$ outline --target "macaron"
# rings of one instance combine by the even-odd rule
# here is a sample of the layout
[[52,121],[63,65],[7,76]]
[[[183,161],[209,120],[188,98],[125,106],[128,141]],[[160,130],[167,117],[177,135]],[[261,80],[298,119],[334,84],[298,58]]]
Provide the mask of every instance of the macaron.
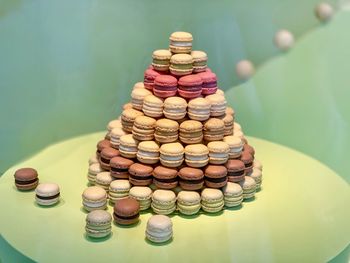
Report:
[[111,131],[115,128],[122,128],[121,120],[119,119],[115,119],[117,120],[113,120],[108,123],[107,128],[107,132],[108,130],[106,137],[107,137],[106,139],[110,140],[110,135]]
[[178,139],[178,135],[179,125],[177,121],[167,119],[163,118],[165,119],[160,119],[156,121],[155,133],[154,136],[156,141],[160,143],[167,143],[174,142]]
[[262,171],[257,168],[254,167],[250,173],[247,175],[251,177],[255,180],[256,184],[256,189],[260,189],[262,181]]
[[137,160],[141,162],[141,163],[150,164],[154,164],[158,162],[159,160],[159,145],[154,141],[143,141],[138,144]]
[[224,135],[226,136],[233,135],[233,131],[234,119],[232,115],[226,114],[224,118],[222,119],[224,122]]
[[131,187],[129,180],[121,179],[119,180],[115,180],[110,183],[109,188],[108,194],[109,196],[109,200],[113,203],[114,203],[118,200],[126,198],[129,196],[129,191]]
[[119,149],[120,139],[121,136],[128,134],[128,133],[121,128],[117,127],[118,128],[114,128],[110,133],[110,143],[113,148],[118,149]]
[[178,92],[180,96],[187,99],[191,99],[196,98],[200,96],[202,92],[202,80],[199,76],[195,74],[191,74],[191,75],[184,76],[179,79],[178,84]]
[[241,131],[242,129],[241,125],[237,122],[234,122],[234,131]]
[[261,172],[263,170],[263,166],[261,162],[259,160],[255,159],[254,158],[253,167],[259,169]]
[[176,54],[171,57],[169,71],[170,69],[171,74],[175,75],[176,76],[182,76],[191,74],[193,70],[193,59],[191,55],[187,54]]
[[155,50],[152,55],[152,60],[153,58],[152,64],[153,68],[158,71],[169,71],[170,59],[172,55],[170,51],[165,49],[161,49],[159,50]]
[[107,147],[102,150],[100,157],[100,163],[101,167],[105,170],[110,170],[110,161],[112,158],[120,155],[120,153],[118,150],[111,147]]
[[202,51],[196,51],[198,50],[190,52],[192,57],[193,57],[193,72],[196,73],[202,72],[206,70],[207,66],[207,62],[208,58],[206,53]]
[[144,73],[144,87],[149,90],[153,90],[154,86],[154,81],[156,77],[160,75],[161,74],[152,68],[148,68]]
[[237,159],[231,159],[226,163],[225,167],[226,166],[228,173],[228,181],[233,182],[239,182],[243,180],[246,174],[245,170],[245,166],[243,162]]
[[223,139],[224,142],[228,144],[230,148],[229,157],[231,159],[238,158],[241,154],[243,149],[243,145],[242,141],[239,137],[235,136],[225,136]]
[[133,90],[135,89],[142,88],[140,89],[145,89],[145,86],[143,82],[138,82],[134,84],[133,89]]
[[253,164],[254,158],[249,152],[242,152],[241,157],[240,155],[240,160],[244,163],[245,167],[246,174],[250,173],[251,172],[253,168]]
[[224,96],[225,92],[224,94],[224,91],[218,88],[215,93],[216,94]]
[[243,152],[246,151],[252,155],[254,158],[255,154],[255,149],[250,145],[246,143],[247,144],[244,144],[243,148]]
[[170,75],[160,75],[156,77],[154,81],[154,86],[153,91],[155,96],[162,98],[167,98],[173,96],[175,96],[177,92],[177,84],[178,82],[176,78]]
[[164,103],[162,99],[157,97],[153,95],[149,95],[144,98],[142,110],[145,115],[151,117],[155,118],[159,118],[163,116],[163,103]]
[[134,108],[133,107],[131,102],[127,102],[129,103],[124,104],[122,107],[123,110],[130,109]]
[[209,161],[209,151],[206,145],[202,144],[190,144],[185,147],[185,161],[188,166],[193,167],[203,167],[207,165]]
[[187,112],[186,110],[187,106],[187,104],[186,100],[180,97],[170,97],[166,99],[165,98],[164,105],[163,114],[164,114],[166,118],[174,120],[180,120],[184,118]]
[[99,163],[99,161],[96,153],[94,154],[90,157],[88,161],[89,165],[89,166],[95,163]]
[[177,169],[173,168],[165,167],[160,165],[153,169],[153,183],[158,187],[156,188],[165,189],[171,189],[175,188],[178,184],[178,180],[177,173],[178,173]]
[[117,157],[112,158],[110,162],[110,173],[113,178],[118,179],[128,179],[129,177],[128,168],[134,163],[133,160],[126,158],[125,158],[121,156],[117,156]]
[[179,135],[180,141],[186,144],[196,144],[202,142],[203,138],[203,126],[201,122],[193,120],[186,120],[180,124],[180,130]]
[[152,166],[139,163],[134,163],[129,167],[129,171],[130,177],[129,175],[129,180],[132,185],[141,186],[147,186],[151,184],[153,179],[152,174],[153,170]]
[[103,149],[109,147],[111,147],[111,144],[109,140],[103,139],[105,140],[102,140],[98,142],[96,148],[97,146],[96,154],[98,159],[100,158],[100,154]]
[[143,113],[143,112],[133,109],[127,109],[123,111],[121,116],[121,120],[123,128],[126,132],[132,132],[132,130],[134,123],[135,119],[139,116],[145,115]]
[[228,106],[227,105],[225,112],[226,115],[233,115],[231,116],[235,117],[235,112],[233,108]]
[[44,206],[50,206],[55,204],[59,202],[60,196],[60,190],[59,186],[55,183],[41,183],[36,187],[35,192],[36,194],[35,199],[37,204]]
[[157,243],[163,243],[169,241],[172,237],[173,236],[172,223],[171,219],[167,216],[163,215],[153,215],[148,219],[145,234],[147,239],[152,242]]
[[225,114],[226,108],[226,101],[224,96],[216,94],[212,94],[205,97],[210,103],[211,105],[211,111],[210,109],[211,115],[212,117],[221,116]]
[[178,167],[183,163],[184,159],[184,147],[179,142],[176,142],[172,143],[166,143],[160,146],[160,161],[163,166],[170,167]]
[[104,171],[100,165],[99,163],[94,163],[89,166],[87,178],[88,178],[88,180],[92,185],[95,184],[96,179],[96,175],[99,173]]
[[132,131],[133,136],[135,140],[142,141],[148,141],[153,139],[154,135],[156,120],[153,118],[145,116],[139,116],[135,119]]
[[131,94],[132,101],[131,102],[134,109],[141,111],[143,106],[143,102],[145,97],[152,94],[149,90],[142,88],[137,88],[133,90]]
[[131,225],[137,223],[139,220],[139,215],[140,207],[139,202],[134,199],[130,198],[124,198],[126,199],[122,199],[115,202],[114,209],[113,217],[115,222],[118,224],[123,225]]
[[107,236],[111,234],[111,226],[112,218],[109,212],[108,212],[104,210],[95,210],[90,212],[89,212],[86,218],[86,225],[85,227],[86,235],[93,238],[102,238]]
[[241,205],[241,204],[243,200],[243,192],[242,188],[239,184],[230,182],[228,182],[223,188],[222,190],[224,195],[224,203],[226,207],[235,207]]
[[108,193],[110,183],[115,179],[111,176],[110,172],[104,171],[106,172],[101,172],[96,175],[95,185],[100,187],[107,191]]
[[150,208],[151,204],[152,190],[150,187],[144,186],[135,186],[131,188],[129,193],[129,197],[134,199],[138,201],[140,205],[140,210],[142,211],[147,209]]
[[201,192],[201,202],[202,208],[205,212],[212,213],[216,213],[222,210],[224,205],[224,197],[222,191],[218,189],[206,188]]
[[[216,93],[217,89],[217,78],[215,73],[211,72],[201,72],[203,73],[199,73],[198,76],[201,77],[203,83],[202,86],[202,94],[205,95],[215,94],[215,96],[218,96],[214,93]],[[211,115],[214,116],[221,116],[219,115]],[[225,103],[225,109],[226,107],[226,101]],[[222,97],[224,98],[223,95]]]
[[193,215],[198,213],[201,207],[201,198],[198,192],[194,191],[180,191],[177,196],[177,208],[180,213],[186,215]]
[[136,158],[137,153],[138,149],[137,148],[139,141],[135,140],[132,134],[128,134],[120,137],[120,142],[119,149],[120,155],[126,158]]
[[178,174],[179,178],[179,183],[180,187],[184,190],[191,190],[189,191],[199,190],[203,187],[204,183],[204,174],[202,170],[197,168],[185,167],[184,167],[180,169]]
[[204,139],[209,142],[212,141],[219,141],[223,140],[224,136],[224,124],[223,120],[216,118],[209,118],[204,124]]
[[91,211],[101,209],[106,209],[107,205],[107,193],[103,188],[96,186],[92,186],[85,189],[82,195],[84,209],[88,211]]
[[17,170],[16,171],[14,175],[15,181],[15,185],[18,190],[25,191],[32,190],[36,188],[39,182],[38,175],[37,171],[35,169],[31,168],[21,168]]
[[179,53],[190,53],[192,49],[192,44],[193,38],[191,33],[178,31],[171,34],[169,38],[170,42],[169,47],[171,52],[176,54]]
[[225,164],[227,161],[229,157],[229,153],[230,149],[229,145],[225,142],[221,141],[212,141],[207,144],[207,145],[209,152],[209,163],[212,164]]
[[221,165],[209,165],[204,168],[205,181],[205,185],[210,188],[220,188],[226,185],[227,183],[227,170],[225,166]]
[[197,98],[193,99],[188,102],[188,115],[190,119],[200,121],[204,121],[208,119],[209,119],[211,106],[208,100],[204,98]]
[[157,214],[167,215],[173,213],[176,209],[176,196],[174,192],[170,190],[163,190],[159,189],[159,190],[154,191],[152,195],[152,202],[151,206],[154,212]]
[[244,180],[240,181],[239,183],[243,190],[243,198],[244,200],[249,199],[253,197],[254,197],[256,190],[256,184],[255,180],[252,177],[246,176],[245,175]]

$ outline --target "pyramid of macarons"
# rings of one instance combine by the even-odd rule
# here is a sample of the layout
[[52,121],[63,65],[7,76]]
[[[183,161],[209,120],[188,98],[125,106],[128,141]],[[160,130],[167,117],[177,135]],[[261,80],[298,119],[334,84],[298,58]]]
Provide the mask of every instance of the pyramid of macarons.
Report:
[[[103,186],[113,203],[126,198],[132,198],[140,203],[141,210],[153,209],[153,213],[166,215],[176,211],[188,215],[195,214],[202,210],[211,213],[218,212],[226,207],[239,206],[244,199],[252,198],[261,185],[262,173],[262,165],[255,158],[255,150],[247,141],[241,127],[235,120],[235,112],[227,103],[224,93],[218,86],[217,75],[207,66],[208,58],[206,52],[192,49],[193,38],[191,34],[186,32],[176,32],[171,35],[168,49],[160,49],[153,52],[150,66],[145,70],[143,82],[136,83],[131,92],[131,101],[123,106],[121,115],[116,119],[108,122],[106,137],[98,142],[96,154],[89,161],[88,179],[91,185]],[[110,177],[99,175],[109,171]],[[108,187],[106,183],[113,186]]]

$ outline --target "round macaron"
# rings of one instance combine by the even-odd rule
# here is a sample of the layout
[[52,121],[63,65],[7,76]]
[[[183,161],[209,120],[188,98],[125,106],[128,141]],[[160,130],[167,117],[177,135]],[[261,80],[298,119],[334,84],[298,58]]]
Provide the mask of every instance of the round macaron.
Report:
[[187,190],[193,191],[194,190],[199,190],[203,187],[204,183],[204,174],[202,170],[197,168],[185,167],[184,167],[180,169],[178,174],[179,178],[179,184],[182,189]]
[[181,214],[188,215],[193,215],[198,213],[201,207],[201,198],[198,192],[194,191],[180,191],[177,196],[177,208]]
[[176,196],[174,192],[170,190],[157,190],[153,192],[152,197],[152,202],[151,206],[154,212],[157,214],[167,215],[173,213],[176,209]]
[[135,120],[133,125],[132,134],[135,140],[142,141],[148,141],[153,139],[154,137],[154,133],[156,121],[155,119],[150,117],[144,116],[138,116]]
[[159,165],[153,171],[153,183],[158,187],[156,188],[165,189],[171,189],[175,188],[178,184],[178,180],[177,175],[178,171],[174,168],[170,168]]
[[145,97],[152,94],[149,90],[140,88],[137,88],[133,90],[131,94],[132,101],[131,102],[134,109],[141,111],[143,106],[143,102]]
[[98,142],[96,148],[97,146],[96,154],[98,159],[100,158],[100,154],[103,149],[109,147],[111,147],[111,144],[109,140],[103,139],[105,140],[102,140]]
[[86,218],[86,225],[85,229],[86,231],[86,235],[93,238],[102,238],[107,236],[110,235],[111,231],[111,226],[112,218],[109,212],[108,212],[104,210],[95,210],[90,212],[89,212]]
[[55,183],[41,183],[36,187],[35,192],[36,194],[35,199],[37,204],[44,206],[50,206],[55,204],[58,203],[60,196],[60,190],[59,186]]
[[168,71],[170,63],[170,59],[172,55],[170,51],[165,49],[161,49],[159,50],[155,50],[152,55],[152,60],[153,58],[152,64],[153,68],[158,71]]
[[148,209],[151,205],[152,190],[150,187],[144,186],[135,186],[131,188],[129,193],[129,197],[134,199],[138,201],[140,205],[140,210],[142,211]]
[[244,200],[249,199],[254,197],[256,190],[256,184],[255,180],[251,177],[247,176],[245,176],[244,180],[240,181],[239,183],[243,190],[243,198]]
[[178,167],[183,163],[184,159],[184,148],[181,143],[177,142],[173,143],[168,143],[161,145],[160,150],[160,161],[163,166],[170,167]]
[[246,151],[252,155],[254,158],[255,154],[255,150],[252,146],[248,144],[244,144],[243,148],[243,152]]
[[89,159],[88,161],[89,165],[89,166],[95,163],[99,163],[99,161],[97,155],[98,154],[93,154]]
[[225,167],[226,166],[228,173],[228,181],[233,182],[239,182],[243,180],[246,174],[245,170],[245,166],[243,162],[237,159],[231,159],[226,163]]
[[[211,105],[211,116],[213,117],[222,116],[225,114],[226,108],[226,101],[224,96],[216,94],[212,94],[205,97],[210,103]],[[200,74],[202,74],[201,72]]]
[[128,179],[129,177],[128,168],[134,163],[133,160],[119,156],[112,158],[110,162],[110,172],[112,177],[116,179]]
[[18,190],[25,191],[32,190],[36,188],[39,182],[38,175],[37,171],[35,169],[31,168],[21,168],[17,170],[16,171],[14,175],[15,181],[15,185]]
[[187,99],[191,99],[196,98],[200,96],[202,92],[202,82],[203,84],[201,77],[195,74],[191,75],[189,75],[181,77],[178,82],[178,92],[180,96],[185,98]]
[[232,115],[228,114],[227,113],[223,119],[222,119],[224,122],[225,127],[224,128],[224,135],[226,136],[233,135],[233,131],[234,119]]
[[187,54],[176,54],[172,56],[170,62],[170,67],[169,67],[171,74],[175,75],[176,76],[182,76],[191,74],[193,70],[193,59],[191,55]]
[[139,163],[134,163],[129,167],[129,171],[130,177],[129,175],[129,180],[132,185],[141,186],[147,186],[151,184],[153,179],[152,176],[153,169],[152,166]]
[[192,49],[192,44],[193,38],[191,33],[179,31],[171,34],[169,38],[170,42],[169,47],[171,52],[176,54],[179,53],[190,53]]
[[135,139],[134,138],[132,134],[128,134],[120,137],[120,142],[119,149],[120,155],[126,158],[136,158],[137,153],[138,149],[137,148],[139,141]]
[[[217,90],[217,78],[215,73],[211,72],[203,72],[198,74],[198,75],[202,80],[203,81],[202,88],[202,94],[205,95],[215,94],[215,93]],[[216,116],[218,116],[217,114]],[[226,108],[226,105],[225,106]]]
[[149,95],[144,98],[142,110],[145,115],[151,117],[155,118],[159,118],[163,116],[163,99],[153,95]]
[[155,132],[154,136],[156,141],[160,143],[168,143],[176,141],[178,138],[178,134],[179,126],[178,122],[173,120],[167,119],[163,118],[165,119],[158,119],[156,123]]
[[230,182],[228,182],[223,188],[222,190],[224,194],[224,198],[225,206],[228,207],[233,207],[241,205],[241,204],[243,200],[243,192],[242,188],[239,184]]
[[118,200],[128,197],[130,188],[131,188],[130,182],[128,180],[120,179],[119,180],[115,180],[110,183],[109,188],[108,194],[109,196],[109,200],[112,202],[110,203],[114,203]]
[[225,166],[221,165],[209,165],[204,169],[205,179],[205,184],[207,187],[214,188],[220,188],[226,185],[227,181],[227,170]]
[[235,136],[225,136],[223,139],[224,142],[228,144],[230,149],[229,153],[229,157],[230,159],[234,159],[240,157],[243,149],[243,143],[241,139],[239,137]]
[[156,77],[154,81],[154,86],[153,91],[155,96],[162,98],[167,98],[173,96],[175,96],[177,92],[177,83],[178,83],[176,78],[170,75],[160,75]]
[[111,147],[116,148],[114,149],[119,149],[120,141],[120,137],[124,135],[129,134],[121,128],[117,127],[118,128],[114,128],[110,133],[110,141]]
[[202,72],[206,70],[207,66],[207,60],[208,58],[206,53],[202,51],[193,51],[192,50],[191,55],[193,58],[193,72],[196,73]]
[[100,155],[100,163],[101,167],[105,170],[110,170],[110,160],[114,157],[119,156],[120,154],[118,150],[111,147],[108,147],[103,149]]
[[229,157],[229,153],[230,149],[229,145],[225,142],[221,141],[211,141],[213,142],[209,142],[207,145],[209,152],[209,163],[212,164],[225,164],[227,161]]
[[121,116],[121,120],[123,128],[123,130],[130,133],[132,130],[134,123],[135,119],[139,116],[145,115],[143,113],[143,112],[133,109],[126,109],[122,112]]
[[222,210],[224,205],[224,197],[222,191],[218,189],[206,188],[202,191],[201,196],[201,202],[202,208],[205,212],[212,213],[216,213]]
[[251,177],[255,180],[256,183],[256,186],[257,190],[260,189],[262,181],[262,171],[255,167],[254,167],[250,173],[247,175]]
[[104,189],[108,192],[109,187],[110,183],[115,179],[111,176],[110,172],[106,171],[105,172],[101,172],[96,175],[95,185],[100,187]]
[[197,98],[190,100],[188,103],[188,115],[190,119],[199,121],[203,121],[207,120],[210,116],[210,110],[211,106],[208,100],[204,98]]
[[101,209],[105,209],[107,206],[107,193],[103,188],[96,186],[92,186],[85,189],[82,195],[84,209],[88,211],[91,211]]
[[263,167],[262,163],[258,160],[256,159],[254,159],[253,166],[255,168],[260,169],[258,170],[262,171]]
[[216,118],[209,118],[204,124],[204,139],[209,142],[212,141],[219,141],[223,140],[224,136],[224,124],[223,120]]
[[140,207],[139,202],[134,199],[130,198],[126,198],[116,201],[116,202],[114,206],[114,210],[113,217],[116,223],[122,225],[129,225],[137,223],[139,220],[139,215]]
[[167,216],[163,215],[153,215],[148,219],[145,233],[148,240],[155,243],[163,243],[168,241],[172,238],[173,234],[172,227],[172,223],[171,219]]
[[160,75],[161,74],[152,68],[148,68],[144,73],[144,87],[149,90],[153,90],[154,86],[154,81],[156,77]]
[[129,103],[124,104],[122,107],[123,110],[130,109],[134,108],[133,107],[131,103],[132,102],[127,102]]
[[141,163],[150,164],[154,164],[158,162],[159,160],[159,145],[154,141],[143,141],[138,144],[137,160],[141,162]]
[[180,130],[179,135],[180,141],[186,144],[197,144],[203,141],[203,126],[201,122],[200,121],[190,120],[186,120],[180,124]]
[[174,120],[180,120],[184,118],[187,112],[186,110],[187,106],[187,104],[186,100],[180,97],[168,97],[164,102],[164,107],[163,112],[166,118]]
[[187,145],[185,148],[185,161],[188,166],[193,167],[203,167],[207,165],[209,161],[209,151],[207,147],[203,144],[190,144],[192,145]]
[[99,163],[94,163],[89,166],[88,172],[88,176],[87,176],[89,183],[93,185],[94,184],[95,184],[97,174],[104,171],[100,165]]

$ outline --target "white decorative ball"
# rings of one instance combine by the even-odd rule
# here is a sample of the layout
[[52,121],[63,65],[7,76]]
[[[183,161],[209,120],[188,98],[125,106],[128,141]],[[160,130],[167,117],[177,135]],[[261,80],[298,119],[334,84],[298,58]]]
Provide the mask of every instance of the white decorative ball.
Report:
[[236,73],[239,79],[245,80],[249,79],[253,75],[255,71],[254,66],[252,62],[248,60],[240,60],[236,65]]
[[286,30],[282,29],[283,30],[279,30],[275,35],[274,42],[277,48],[283,51],[286,51],[291,48],[294,44],[294,37],[292,33]]
[[315,14],[318,19],[323,22],[325,22],[331,19],[333,15],[334,11],[332,6],[330,4],[326,3],[319,3],[315,8]]

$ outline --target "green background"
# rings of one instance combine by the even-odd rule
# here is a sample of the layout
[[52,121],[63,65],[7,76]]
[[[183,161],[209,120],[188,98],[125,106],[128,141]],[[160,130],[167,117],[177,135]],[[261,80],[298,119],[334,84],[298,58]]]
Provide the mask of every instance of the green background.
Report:
[[[130,90],[135,82],[142,80],[144,70],[150,62],[151,53],[154,49],[167,47],[169,34],[177,29],[193,32],[195,48],[208,52],[210,67],[218,74],[220,87],[227,91],[228,99],[238,114],[238,119],[247,134],[283,144],[312,156],[328,166],[346,181],[350,182],[347,150],[350,146],[350,109],[347,102],[349,97],[350,37],[348,30],[350,23],[350,13],[345,10],[340,12],[330,24],[320,25],[312,13],[316,1],[199,1],[150,1],[27,1],[0,1],[0,106],[0,146],[0,173],[4,172],[13,164],[54,142],[77,135],[104,129],[107,121],[119,115],[121,104],[128,101]],[[297,41],[296,47],[286,54],[280,54],[274,47],[272,41],[275,32],[281,28],[287,28],[295,34]],[[240,84],[233,73],[236,62],[242,58],[249,58],[258,66],[257,75],[250,81]],[[345,250],[338,260],[346,260],[349,253]],[[1,246],[6,246],[4,239]]]

